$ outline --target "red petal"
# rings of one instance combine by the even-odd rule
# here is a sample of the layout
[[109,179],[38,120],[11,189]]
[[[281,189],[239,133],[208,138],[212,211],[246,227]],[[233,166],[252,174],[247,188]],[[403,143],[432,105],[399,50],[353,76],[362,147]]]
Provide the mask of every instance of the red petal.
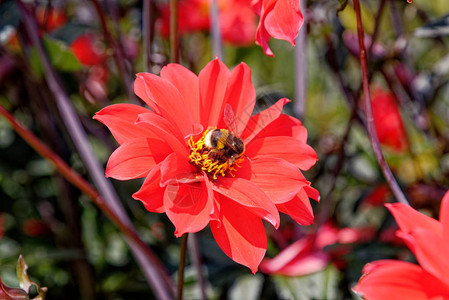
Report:
[[186,143],[177,129],[173,127],[171,123],[167,120],[160,116],[154,113],[139,114],[137,121],[135,123],[152,131],[165,141],[169,145],[173,151],[177,153],[181,156],[188,157],[189,153],[188,152]]
[[147,210],[151,212],[160,213],[164,213],[164,205],[163,200],[165,189],[160,187],[161,172],[160,169],[161,164],[159,164],[150,171],[143,184],[141,188],[137,192],[132,195],[133,198],[142,202]]
[[143,177],[147,175],[151,168],[152,168],[158,163],[162,161],[166,156],[173,151],[164,143],[159,140],[141,137],[133,139],[123,144],[112,153],[108,161],[106,169],[106,176],[121,180],[125,180]]
[[252,159],[250,163],[246,159],[245,163],[236,175],[241,178],[249,180],[263,190],[275,204],[279,204],[289,201],[303,188],[309,184],[300,171],[296,166],[281,159],[266,157],[268,158],[260,158]]
[[314,165],[318,158],[314,150],[308,145],[299,141],[293,137],[281,136],[276,137],[268,137],[252,140],[247,146],[246,155],[251,158],[260,157],[274,157],[283,159],[295,165],[302,170],[307,170]]
[[311,186],[307,186],[305,187],[304,188],[305,192],[306,192],[308,197],[318,202],[320,201],[320,196],[318,191],[312,187]]
[[289,116],[285,114],[281,114],[278,118],[274,120],[266,126],[263,130],[258,133],[256,138],[259,138],[271,136],[288,136],[293,137],[302,142],[305,143],[307,142],[307,129],[302,125],[301,121],[293,117]]
[[[253,111],[256,100],[256,95],[254,87],[251,80],[251,70],[245,63],[241,63],[233,69],[230,75],[225,96],[225,102],[231,106],[236,117],[234,125],[238,129],[233,131],[239,136],[245,128],[249,118],[250,118]],[[219,121],[219,128],[227,128],[226,124],[220,120]]]
[[248,121],[245,129],[241,136],[241,137],[245,142],[246,145],[267,126],[281,115],[283,106],[291,101],[286,98],[281,98],[283,99],[278,100],[275,104],[261,112],[257,114],[252,116]]
[[184,137],[192,134],[194,130],[193,125],[194,123],[188,107],[185,102],[184,98],[174,85],[167,80],[150,73],[138,73],[134,85],[135,93],[147,103],[154,112],[162,116],[173,124],[176,124]]
[[309,225],[313,224],[314,219],[313,210],[311,206],[310,201],[307,194],[302,189],[295,198],[288,202],[276,205],[280,212],[284,213],[288,215],[299,224],[304,225]]
[[199,75],[200,99],[200,105],[201,123],[205,128],[210,127],[216,127],[222,115],[224,101],[224,97],[226,92],[226,88],[230,74],[229,70],[219,59],[215,59],[207,64],[202,70]]
[[251,212],[257,216],[261,217],[270,223],[276,228],[279,226],[280,219],[279,214],[275,205],[269,197],[255,184],[245,179],[239,178],[222,177],[215,181],[213,189],[223,195],[246,207]]
[[97,112],[93,118],[101,122],[107,126],[119,144],[122,144],[131,139],[139,137],[157,137],[151,131],[135,124],[138,115],[144,113],[149,113],[148,109],[136,105],[128,104],[117,104],[108,106]]
[[165,159],[161,167],[161,180],[160,185],[165,186],[170,183],[172,184],[177,183],[186,183],[198,181],[201,178],[203,178],[203,175],[198,175],[195,167],[193,167],[185,157],[181,157],[175,153],[172,153]]
[[200,106],[199,85],[199,81],[197,76],[192,72],[188,69],[178,64],[168,64],[162,68],[160,75],[162,78],[166,79],[172,83],[178,90],[182,95],[186,104],[189,108],[194,122],[196,123],[200,123],[200,114],[199,110]]
[[365,273],[353,289],[359,295],[367,299],[380,300],[388,299],[395,300],[411,299],[418,300],[423,300],[432,299],[432,297],[442,296],[442,300],[449,296],[449,288],[445,286],[434,277],[420,267],[411,263],[391,260],[381,260],[366,265],[363,271]]
[[277,39],[285,40],[289,42],[293,45],[295,45],[295,39],[298,34],[299,29],[300,29],[304,22],[303,16],[300,9],[300,0],[276,0],[272,10],[266,10],[266,18],[264,21],[264,25],[268,33],[273,37]]
[[202,230],[209,222],[209,217],[212,211],[213,192],[207,184],[203,181],[201,182],[193,182],[185,184],[169,184],[166,189],[164,196],[164,204],[165,212],[176,228],[175,236],[179,237],[188,232],[196,232]]
[[447,276],[447,270],[449,270],[449,260],[447,256],[442,254],[447,252],[449,248],[449,240],[445,240],[437,233],[422,228],[418,228],[407,234],[401,231],[398,235],[408,243],[413,245],[412,249],[421,267],[438,278],[449,286],[449,279]]
[[265,230],[261,220],[236,203],[224,197],[220,197],[221,203],[220,211],[221,215],[221,223],[216,221],[211,221],[210,226],[215,239],[222,250],[233,260],[250,268],[253,273],[255,273],[266,251],[267,242]]
[[[265,26],[265,21],[267,14],[267,13],[274,5],[274,1],[276,0],[264,0],[263,3],[262,10],[261,8],[260,18],[256,33],[256,44],[260,45],[267,56],[275,56],[269,47],[268,41],[269,41],[271,37],[268,32]],[[270,3],[267,6],[266,3]]]
[[397,203],[391,204],[385,204],[385,205],[393,215],[397,223],[402,231],[408,232],[418,228],[423,228],[441,235],[442,231],[441,225],[438,221],[419,212],[415,210],[409,206],[401,203]]

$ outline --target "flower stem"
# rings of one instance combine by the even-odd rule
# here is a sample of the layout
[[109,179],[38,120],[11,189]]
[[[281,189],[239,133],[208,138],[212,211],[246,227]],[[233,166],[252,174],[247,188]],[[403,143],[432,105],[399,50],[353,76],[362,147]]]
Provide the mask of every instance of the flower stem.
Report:
[[217,57],[221,60],[223,60],[223,50],[221,34],[220,27],[219,14],[218,9],[217,0],[212,0],[210,4],[209,12],[209,16],[211,27],[211,33],[213,60],[216,56]]
[[394,177],[391,170],[386,162],[382,152],[381,146],[375,129],[374,121],[371,104],[367,64],[366,51],[364,43],[364,34],[362,25],[360,4],[358,0],[354,0],[354,9],[356,14],[358,39],[359,43],[359,51],[362,74],[362,80],[364,100],[365,107],[366,121],[368,129],[368,133],[373,147],[374,153],[386,180],[390,187],[398,202],[410,205]]
[[307,85],[307,18],[307,12],[306,8],[307,2],[306,0],[301,0],[300,5],[304,20],[302,27],[299,31],[298,35],[296,38],[296,46],[294,49],[294,53],[295,61],[294,59],[295,81],[295,94],[294,111],[297,117],[302,121],[304,121],[304,116],[306,103]]
[[173,63],[179,63],[179,59],[178,30],[178,0],[170,0],[170,61]]
[[180,257],[178,271],[178,291],[177,298],[178,300],[182,300],[183,296],[184,276],[184,272],[186,261],[187,247],[188,233],[184,233],[182,236],[180,253]]
[[199,233],[191,233],[189,238],[188,240],[188,244],[189,256],[192,264],[195,268],[197,273],[197,280],[200,288],[201,294],[201,300],[206,300],[207,298],[206,287],[206,281],[203,274],[202,269],[201,254],[199,248]]

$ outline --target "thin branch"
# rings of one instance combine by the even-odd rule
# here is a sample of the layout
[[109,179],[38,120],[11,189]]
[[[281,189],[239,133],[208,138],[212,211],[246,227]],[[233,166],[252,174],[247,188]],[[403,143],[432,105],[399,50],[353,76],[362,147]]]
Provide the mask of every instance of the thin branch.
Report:
[[198,233],[191,233],[189,238],[188,240],[188,244],[189,256],[191,260],[193,265],[195,268],[197,273],[199,286],[201,294],[201,300],[205,300],[207,299],[206,288],[206,283],[202,270],[202,265],[200,252],[199,247],[199,243],[198,239],[199,235]]
[[299,31],[298,35],[296,39],[296,45],[294,49],[295,61],[295,94],[294,111],[297,117],[303,121],[304,121],[305,105],[306,101],[307,87],[307,24],[307,15],[306,11],[307,1],[305,0],[300,1],[301,10],[304,19],[304,23],[302,27]]
[[151,68],[151,12],[151,0],[144,0],[143,3],[143,12],[142,16],[143,22],[142,26],[143,26],[142,30],[143,40],[143,70],[148,72]]
[[179,47],[178,26],[178,0],[170,0],[170,61],[173,63],[179,63]]
[[218,9],[217,0],[212,0],[209,7],[210,30],[212,45],[213,60],[217,56],[220,60],[224,60],[223,53],[223,49],[221,32],[220,27],[219,13]]
[[125,57],[122,49],[116,42],[112,36],[109,30],[104,16],[105,14],[101,7],[100,3],[96,0],[91,0],[94,6],[100,21],[103,33],[105,39],[107,44],[112,48],[113,52],[113,58],[117,67],[118,74],[122,81],[125,92],[127,96],[130,101],[137,104],[139,103],[137,99],[131,89],[132,85],[132,78],[129,71],[126,66],[125,61]]
[[408,201],[400,188],[384,158],[379,140],[375,128],[371,104],[370,94],[366,53],[364,42],[364,34],[362,24],[360,6],[359,0],[354,0],[354,9],[356,14],[358,39],[359,41],[360,61],[362,72],[362,81],[364,98],[366,119],[369,135],[374,152],[384,176],[397,200],[399,202],[409,205]]
[[[17,1],[25,26],[26,30],[36,49],[38,55],[43,67],[47,83],[56,101],[57,106],[67,129],[78,151],[94,181],[107,203],[100,198],[99,202],[104,203],[104,207],[108,213],[113,212],[117,217],[122,230],[124,226],[132,229],[132,224],[120,202],[111,184],[104,176],[104,171],[96,159],[87,139],[87,137],[71,104],[70,100],[66,94],[59,79],[53,69],[43,47],[38,34],[36,21],[26,7],[21,1]],[[141,241],[134,231],[135,238],[132,233],[126,234],[131,249],[139,262],[143,272],[156,294],[161,299],[171,299],[170,292],[172,292],[170,280],[167,274],[160,269],[155,268],[155,262],[159,262],[148,247]]]
[[376,20],[376,24],[374,30],[374,31],[371,37],[371,43],[367,52],[369,56],[372,54],[373,46],[374,48],[375,41],[379,32],[380,26],[380,21],[383,11],[384,7],[385,9],[386,0],[381,0],[375,19]]

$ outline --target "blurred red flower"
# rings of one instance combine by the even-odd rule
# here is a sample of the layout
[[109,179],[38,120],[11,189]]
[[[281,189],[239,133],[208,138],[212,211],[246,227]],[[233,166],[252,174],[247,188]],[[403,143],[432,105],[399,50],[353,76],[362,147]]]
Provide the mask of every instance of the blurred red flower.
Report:
[[271,107],[255,115],[251,116],[255,103],[255,90],[251,80],[251,72],[248,66],[242,63],[230,71],[220,60],[216,59],[206,65],[198,76],[179,64],[169,64],[162,69],[160,77],[147,73],[138,73],[134,87],[135,93],[147,103],[151,110],[131,104],[119,104],[108,106],[93,117],[108,126],[120,146],[110,157],[106,171],[106,176],[121,180],[146,177],[143,187],[132,196],[141,201],[150,212],[165,213],[177,229],[174,234],[178,237],[187,232],[198,232],[209,224],[219,246],[233,260],[248,267],[255,273],[266,251],[267,240],[261,217],[277,228],[279,224],[279,211],[288,214],[300,224],[311,224],[314,219],[309,197],[319,201],[319,194],[304,177],[299,169],[306,170],[315,164],[317,157],[315,151],[306,144],[307,132],[299,120],[281,113],[283,105],[290,101],[284,98]]
[[47,6],[38,6],[35,12],[37,21],[41,29],[45,31],[50,32],[56,29],[61,27],[67,23],[67,17],[64,11],[60,9],[51,7],[47,9]]
[[[287,276],[301,276],[310,274],[324,270],[330,262],[341,263],[341,256],[350,252],[349,244],[369,239],[373,236],[373,230],[366,228],[361,229],[351,228],[345,228],[339,229],[331,224],[325,224],[319,228],[318,232],[305,235],[305,236],[281,251],[277,256],[271,259],[265,257],[260,266],[260,271],[269,274],[275,274]],[[338,242],[339,246],[331,249],[325,249],[326,246],[337,244]]]
[[373,91],[372,96],[372,109],[376,131],[380,142],[385,145],[390,147],[399,152],[405,152],[408,148],[408,141],[405,130],[399,110],[396,104],[395,96],[390,92],[378,88]]
[[[256,30],[256,16],[251,6],[251,0],[217,0],[219,18],[220,30],[223,40],[232,44],[241,46],[248,45],[254,42]],[[210,26],[209,10],[212,0],[185,0],[179,2],[178,15],[178,26],[180,34],[184,34],[202,30],[209,30]],[[165,37],[169,36],[170,24],[170,11],[168,3],[160,6],[161,16],[158,22],[158,26],[161,34]]]
[[363,199],[363,203],[366,205],[373,206],[383,206],[386,202],[391,193],[389,186],[385,184],[381,184],[377,186]]
[[88,66],[92,66],[96,65],[103,64],[106,59],[106,54],[105,49],[97,35],[89,33],[86,33],[79,36],[71,43],[70,47],[73,53],[78,60],[82,65]]
[[373,262],[366,265],[363,270],[363,275],[354,289],[354,291],[366,299],[449,299],[449,259],[447,255],[449,247],[449,193],[446,193],[441,203],[440,216],[440,222],[420,213],[405,204],[398,203],[386,205],[395,218],[400,228],[396,234],[404,241],[417,258],[419,265],[407,262],[391,260],[382,260]]
[[22,226],[23,232],[27,235],[31,237],[35,237],[48,235],[51,233],[50,229],[45,223],[40,220],[36,219],[29,219],[24,222]]
[[262,47],[265,54],[273,57],[273,53],[269,47],[268,43],[271,37],[288,41],[293,45],[295,45],[295,39],[304,22],[303,16],[300,7],[300,0],[252,0],[253,6],[260,18],[256,35],[256,43]]

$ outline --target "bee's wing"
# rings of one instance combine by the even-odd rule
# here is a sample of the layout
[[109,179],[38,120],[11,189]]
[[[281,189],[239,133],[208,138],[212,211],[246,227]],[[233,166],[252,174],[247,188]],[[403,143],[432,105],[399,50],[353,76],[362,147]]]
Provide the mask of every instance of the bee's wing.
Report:
[[236,135],[238,132],[238,130],[235,118],[234,112],[230,104],[228,103],[227,103],[224,108],[224,112],[223,119],[230,132]]

